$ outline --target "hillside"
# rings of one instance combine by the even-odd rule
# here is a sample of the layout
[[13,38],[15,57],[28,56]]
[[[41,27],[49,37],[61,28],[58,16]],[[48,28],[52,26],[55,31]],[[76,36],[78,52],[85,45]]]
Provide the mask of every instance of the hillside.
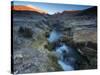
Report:
[[[95,7],[90,8],[82,11],[65,11],[61,13],[53,14],[54,15],[45,14],[43,11],[42,13],[36,9],[36,10],[33,11],[33,8],[28,8],[24,6],[25,7],[14,7],[12,10],[12,25],[13,31],[12,29],[13,35],[13,59],[14,73],[29,73],[46,72],[63,71],[63,68],[59,65],[58,61],[60,58],[60,54],[54,51],[55,49],[55,47],[59,47],[59,44],[63,43],[67,45],[76,51],[76,55],[78,53],[81,58],[78,59],[79,62],[76,63],[78,66],[75,65],[75,69],[73,70],[93,69],[96,69],[97,67],[97,16],[95,15],[97,11],[96,11]],[[51,34],[53,34],[53,38],[51,36],[51,40],[52,39],[56,38],[59,39],[54,43],[50,43],[48,40]],[[92,11],[94,11],[93,12],[92,16],[90,16]],[[51,32],[55,31],[55,34]],[[61,35],[61,37],[58,35],[62,34]],[[72,69],[74,68],[68,67]],[[57,32],[58,32],[57,35],[56,33]],[[64,48],[66,48],[65,45]],[[88,62],[88,63],[86,62],[87,60]],[[70,58],[69,60],[71,61]],[[59,38],[56,37],[58,37],[59,36]],[[71,55],[73,55],[72,53]],[[82,60],[79,60],[80,59]]]
[[18,5],[14,5],[16,6],[11,6],[11,10],[18,11],[31,11],[41,13],[47,14],[47,12],[37,7],[30,6]]
[[95,6],[90,8],[89,8],[80,12],[81,15],[97,15],[97,7]]

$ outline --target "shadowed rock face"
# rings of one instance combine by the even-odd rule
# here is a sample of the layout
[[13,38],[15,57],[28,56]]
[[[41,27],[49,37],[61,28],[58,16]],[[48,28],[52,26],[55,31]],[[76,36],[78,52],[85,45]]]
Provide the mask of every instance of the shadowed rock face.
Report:
[[[52,15],[44,14],[39,13],[30,11],[12,11],[12,13],[13,19],[12,17],[13,25],[12,23],[13,29],[13,52],[14,58],[13,56],[14,64],[13,62],[14,69],[14,73],[30,73],[45,72],[62,71],[62,69],[65,70],[75,70],[75,66],[78,66],[78,70],[83,69],[96,69],[97,67],[97,26],[96,22],[97,20],[97,16],[94,14],[92,14],[92,16],[85,14],[77,15],[80,13],[76,13],[69,16],[67,13],[60,13]],[[62,53],[61,49],[65,49],[68,52],[75,50],[76,54],[78,53],[82,58],[81,63],[80,60],[78,59],[79,61],[74,67],[72,61],[75,61],[72,57],[77,58],[75,54],[71,53],[70,55],[73,56],[67,59],[63,61],[66,61],[64,62],[58,59],[60,59],[59,52]],[[66,45],[62,45],[63,42]],[[72,50],[68,47],[70,47],[74,50]],[[67,62],[67,60],[71,61],[71,62]],[[57,30],[57,32],[55,31],[53,30]],[[66,62],[68,63],[66,66]],[[56,48],[57,50],[57,51],[55,50]],[[88,63],[86,62],[87,60],[88,62]],[[86,9],[85,11],[87,11]],[[89,9],[88,11],[90,11]],[[66,54],[65,56],[67,56]],[[68,64],[70,63],[70,65]]]

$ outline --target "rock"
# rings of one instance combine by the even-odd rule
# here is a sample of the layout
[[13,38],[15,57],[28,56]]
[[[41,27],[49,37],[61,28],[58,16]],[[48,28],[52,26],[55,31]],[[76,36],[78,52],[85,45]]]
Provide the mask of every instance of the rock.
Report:
[[[14,72],[12,73],[18,73],[16,74],[23,73],[31,73],[44,72],[48,72],[63,71],[57,61],[60,59],[59,53],[53,52],[53,51],[58,44],[60,43],[64,43],[75,49],[82,57],[83,55],[85,60],[84,60],[77,62],[79,68],[76,70],[87,69],[96,69],[97,67],[97,27],[96,23],[97,17],[96,15],[92,15],[92,18],[91,15],[78,15],[77,13],[73,14],[69,14],[65,12],[51,15],[47,14],[42,14],[34,12],[34,13],[30,11],[14,11],[13,14],[13,53],[13,62]],[[58,38],[56,42],[55,43],[51,43],[47,41],[49,40],[47,39],[52,30],[53,30],[55,29],[61,32],[61,34],[63,35],[59,36],[61,39]],[[89,63],[86,62],[86,58],[89,62]],[[72,69],[70,66],[68,67]],[[55,34],[58,35],[60,34]],[[71,61],[73,60],[72,58]]]

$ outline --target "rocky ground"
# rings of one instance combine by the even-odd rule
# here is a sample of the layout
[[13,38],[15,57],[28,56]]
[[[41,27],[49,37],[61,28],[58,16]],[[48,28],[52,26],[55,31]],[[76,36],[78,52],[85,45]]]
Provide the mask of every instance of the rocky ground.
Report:
[[13,63],[12,65],[14,69],[14,73],[28,73],[47,72],[62,71],[62,69],[57,62],[57,60],[59,57],[59,55],[53,51],[52,51],[54,44],[50,45],[48,43],[47,39],[51,31],[54,29],[60,30],[63,34],[63,35],[62,39],[59,40],[68,44],[72,47],[76,49],[81,55],[87,58],[88,64],[83,61],[83,63],[79,64],[80,68],[79,70],[84,69],[96,69],[97,67],[97,23],[96,25],[97,18],[96,14],[84,14],[76,15],[76,14],[68,16],[70,14],[65,13],[50,15],[46,14],[42,14],[24,11],[19,14],[20,11],[13,11],[13,25],[12,23],[13,29],[13,56]]

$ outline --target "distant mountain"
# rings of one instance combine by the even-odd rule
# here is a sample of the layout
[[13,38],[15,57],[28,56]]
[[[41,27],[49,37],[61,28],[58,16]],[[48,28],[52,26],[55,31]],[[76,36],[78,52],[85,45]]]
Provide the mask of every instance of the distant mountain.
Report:
[[56,15],[68,15],[66,16],[71,15],[69,16],[73,15],[71,16],[76,15],[97,15],[97,7],[95,6],[92,7],[87,9],[81,10],[66,10],[61,13],[56,13]]
[[47,14],[47,12],[37,7],[35,7],[28,5],[27,6],[21,5],[13,5],[15,6],[11,6],[11,10],[18,11],[31,11],[40,13]]
[[63,13],[70,13],[71,14],[80,12],[80,10],[65,10],[67,11],[63,11]]
[[82,15],[97,15],[97,6],[93,6],[93,7],[83,10],[78,14]]

